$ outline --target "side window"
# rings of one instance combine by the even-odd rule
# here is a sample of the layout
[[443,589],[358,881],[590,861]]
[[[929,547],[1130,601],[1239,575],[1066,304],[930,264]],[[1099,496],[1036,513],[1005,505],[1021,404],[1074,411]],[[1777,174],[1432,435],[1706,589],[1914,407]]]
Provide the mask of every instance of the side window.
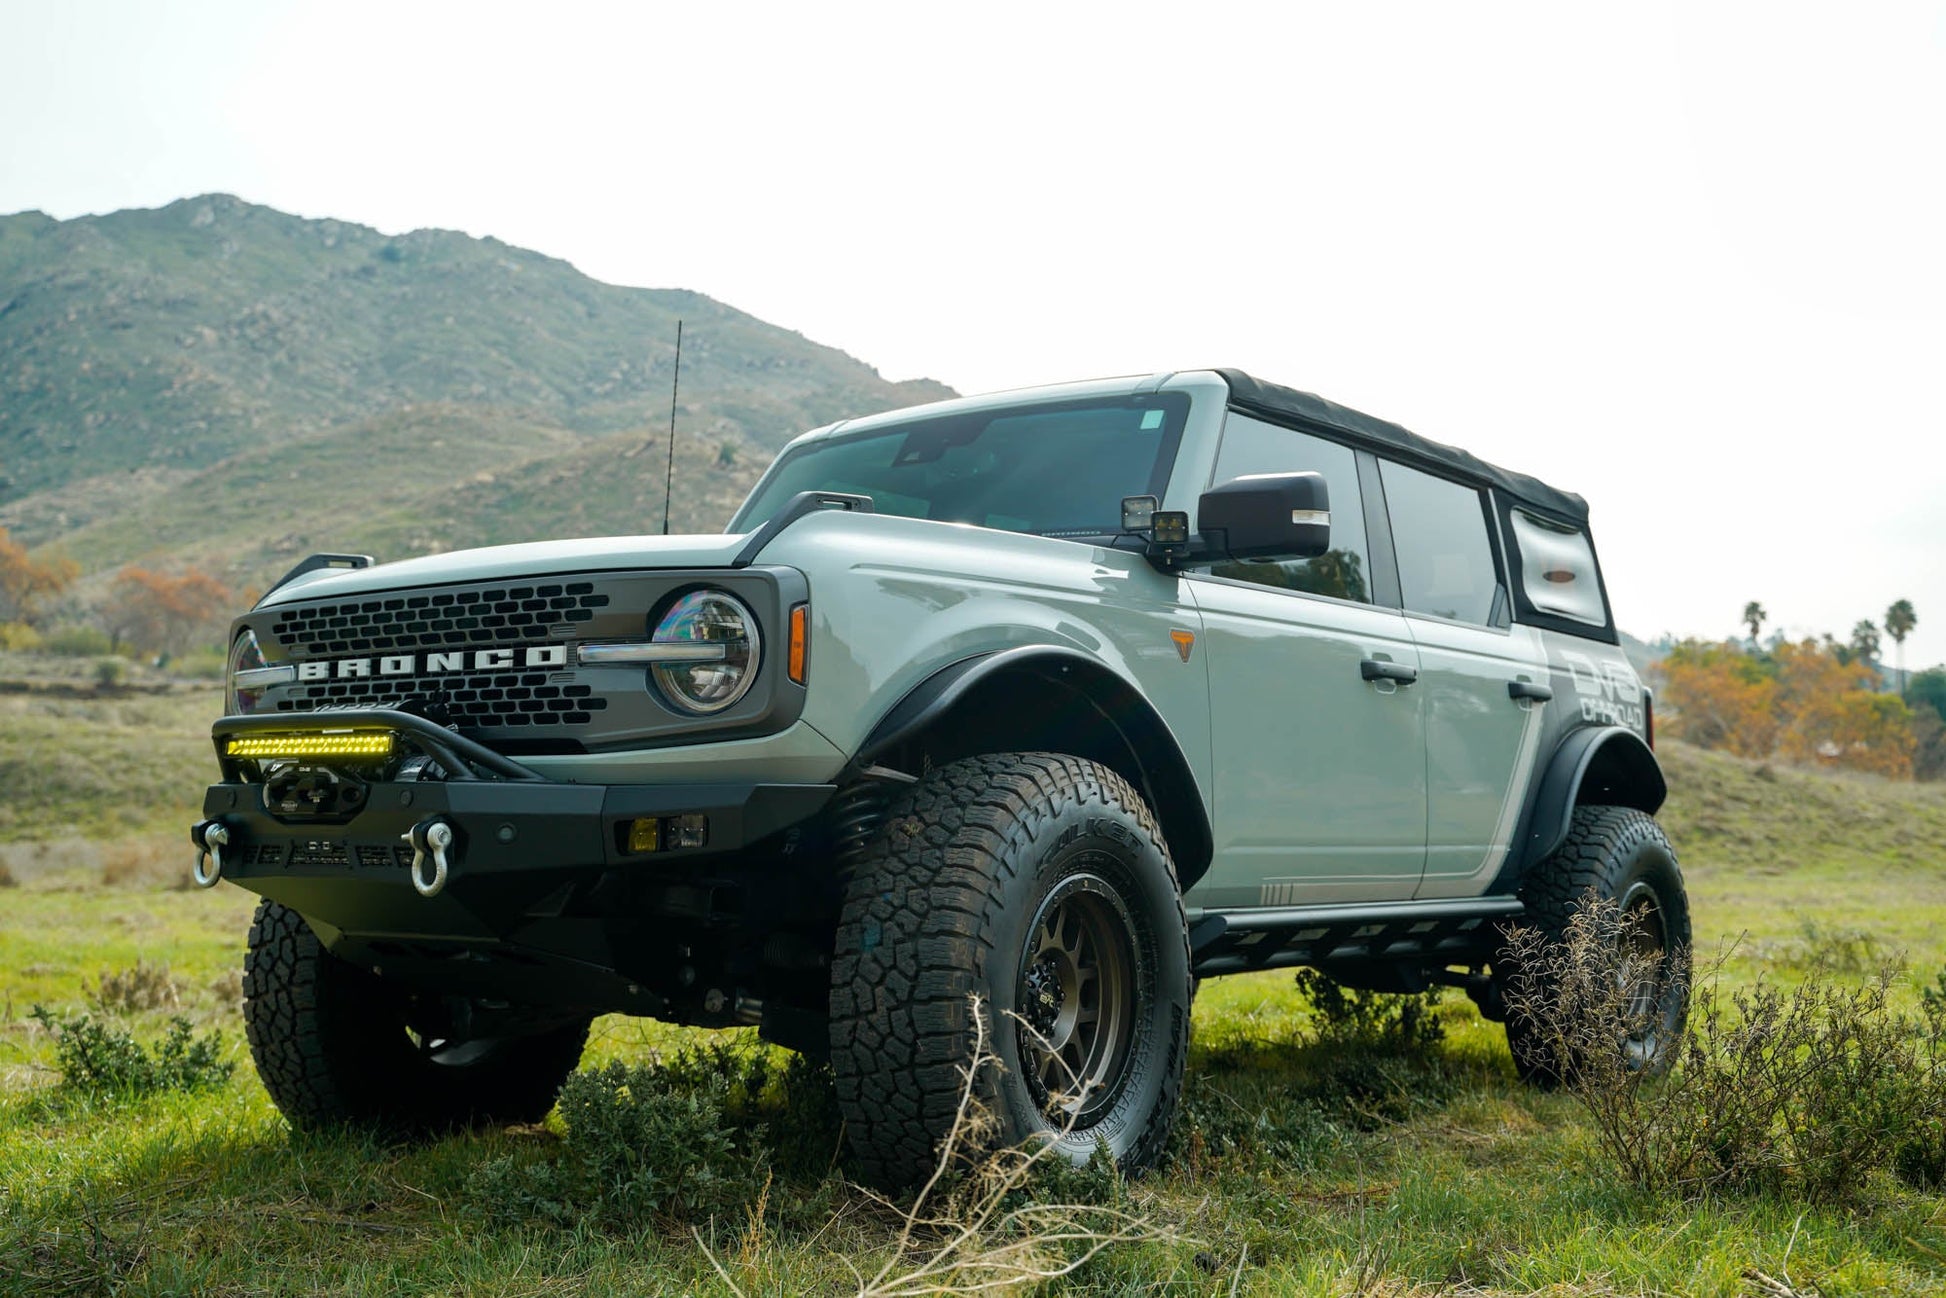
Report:
[[1363,602],[1371,601],[1369,554],[1354,453],[1345,446],[1231,412],[1227,417],[1216,463],[1213,486],[1247,475],[1315,471],[1325,478],[1329,495],[1332,549],[1314,559],[1277,562],[1253,561],[1216,563],[1204,569],[1212,575],[1301,592]]
[[1522,592],[1535,611],[1603,628],[1608,620],[1597,576],[1592,550],[1587,536],[1579,530],[1541,519],[1515,507],[1511,512],[1513,538],[1519,550]]
[[1466,622],[1488,624],[1492,617],[1498,580],[1480,491],[1381,459],[1380,472],[1396,552],[1404,609]]

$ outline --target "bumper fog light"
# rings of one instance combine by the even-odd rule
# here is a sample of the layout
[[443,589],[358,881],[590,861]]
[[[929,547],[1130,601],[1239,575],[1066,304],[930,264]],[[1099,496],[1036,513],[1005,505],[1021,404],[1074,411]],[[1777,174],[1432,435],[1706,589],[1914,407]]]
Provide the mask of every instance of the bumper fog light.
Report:
[[705,846],[707,842],[707,817],[700,814],[689,814],[670,818],[665,823],[665,845],[669,848],[693,848]]
[[706,846],[708,839],[708,818],[702,814],[685,814],[671,817],[633,819],[628,822],[625,836],[626,850],[633,855]]

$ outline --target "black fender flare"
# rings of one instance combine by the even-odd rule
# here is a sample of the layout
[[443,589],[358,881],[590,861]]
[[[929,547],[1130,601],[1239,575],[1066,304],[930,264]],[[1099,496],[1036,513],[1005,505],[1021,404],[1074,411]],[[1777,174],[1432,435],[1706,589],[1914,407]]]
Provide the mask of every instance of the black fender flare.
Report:
[[1515,885],[1528,866],[1549,856],[1567,837],[1575,807],[1582,803],[1628,806],[1655,815],[1667,797],[1667,784],[1654,753],[1638,733],[1621,726],[1584,726],[1571,731],[1556,747],[1538,784],[1524,833],[1510,863],[1515,867],[1511,880],[1503,873],[1502,885]]
[[942,722],[977,692],[1010,676],[1028,676],[1063,685],[1089,701],[1100,718],[1119,738],[1134,769],[1121,772],[1151,804],[1175,859],[1181,886],[1186,889],[1206,872],[1212,855],[1213,838],[1201,789],[1174,733],[1139,688],[1094,657],[1064,646],[1034,645],[976,655],[944,666],[907,692],[873,727],[852,761],[853,770],[866,769]]

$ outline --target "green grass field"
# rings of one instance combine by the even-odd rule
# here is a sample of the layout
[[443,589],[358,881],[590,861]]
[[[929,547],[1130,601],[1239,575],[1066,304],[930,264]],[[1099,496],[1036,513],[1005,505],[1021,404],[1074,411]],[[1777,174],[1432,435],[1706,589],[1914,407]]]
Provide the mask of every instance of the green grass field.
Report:
[[[189,849],[177,844],[209,765],[199,727],[208,707],[188,692],[129,700],[1,699],[0,754],[10,782],[0,855],[13,884],[0,888],[0,1293],[729,1293],[693,1229],[744,1293],[847,1293],[891,1251],[898,1219],[838,1178],[779,1177],[762,1203],[720,1218],[615,1236],[593,1226],[492,1228],[468,1175],[489,1157],[546,1150],[555,1127],[478,1132],[411,1146],[291,1134],[257,1084],[241,1040],[237,971],[252,898],[227,884],[210,894],[180,889]],[[1592,1128],[1568,1099],[1533,1094],[1515,1083],[1501,1033],[1456,996],[1439,1006],[1447,1038],[1422,1058],[1354,1057],[1318,1045],[1306,1003],[1285,973],[1210,982],[1198,998],[1184,1117],[1166,1167],[1124,1190],[1128,1206],[1171,1237],[1113,1248],[1055,1287],[1078,1293],[1559,1294],[1939,1293],[1946,1290],[1946,1201],[1882,1177],[1860,1203],[1815,1208],[1778,1194],[1720,1194],[1694,1201],[1629,1190],[1605,1166]],[[1664,816],[1691,885],[1700,957],[1722,952],[1725,979],[1796,981],[1817,958],[1860,973],[1898,953],[1924,981],[1946,961],[1946,790],[1764,767],[1665,745],[1672,796]],[[200,1029],[220,1029],[236,1073],[217,1090],[120,1102],[69,1098],[56,1089],[52,1042],[28,1008],[84,1009],[102,973],[166,963],[182,1012]],[[599,1022],[589,1060],[645,1061],[704,1035],[613,1018]],[[109,1016],[146,1039],[161,1034],[168,1010]],[[41,755],[57,749],[74,760],[16,797]],[[101,757],[128,764],[126,782],[97,780]]]

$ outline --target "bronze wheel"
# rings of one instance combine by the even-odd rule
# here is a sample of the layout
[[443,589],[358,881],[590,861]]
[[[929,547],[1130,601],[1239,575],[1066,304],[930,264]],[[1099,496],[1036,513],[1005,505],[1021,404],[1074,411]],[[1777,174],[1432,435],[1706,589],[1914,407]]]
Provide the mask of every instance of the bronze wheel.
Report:
[[1018,1003],[1019,1053],[1033,1097],[1050,1119],[1061,1125],[1085,1126],[1112,1105],[1124,1073],[1133,1023],[1134,999],[1132,922],[1124,902],[1104,880],[1088,872],[1065,877],[1044,899],[1032,924],[1021,964]]
[[1618,939],[1625,955],[1617,967],[1630,997],[1627,1021],[1628,1034],[1622,1046],[1635,1070],[1647,1069],[1656,1059],[1662,1044],[1660,1008],[1668,994],[1673,973],[1663,912],[1654,887],[1647,880],[1636,880],[1621,899],[1622,930]]

